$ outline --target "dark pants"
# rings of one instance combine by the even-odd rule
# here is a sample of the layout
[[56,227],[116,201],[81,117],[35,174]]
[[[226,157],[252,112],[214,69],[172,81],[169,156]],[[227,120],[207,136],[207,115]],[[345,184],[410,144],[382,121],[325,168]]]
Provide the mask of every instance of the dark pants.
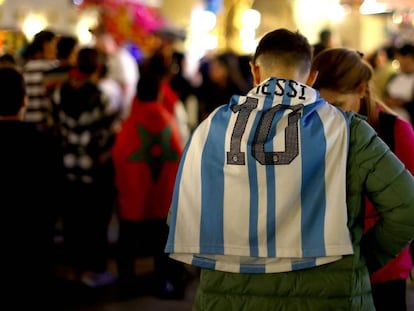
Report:
[[79,272],[91,271],[94,272],[103,272],[106,270],[109,253],[108,228],[114,206],[115,191],[112,182],[104,182],[100,181],[96,183],[90,184],[75,182],[66,182],[65,189],[64,206],[62,214],[64,244],[64,260],[66,264],[74,268]]
[[131,280],[135,275],[135,270],[134,263],[137,258],[150,256],[154,257],[154,265],[155,275],[158,282],[162,282],[168,280],[176,284],[182,280],[184,267],[178,262],[169,258],[164,251],[168,234],[168,226],[165,219],[152,219],[154,220],[138,221],[140,222],[120,220],[119,227],[118,250],[117,259],[118,271],[119,277],[125,280]]
[[375,305],[377,311],[407,311],[406,300],[406,279],[397,279],[399,280],[394,280],[383,283],[376,284],[372,286],[373,297]]

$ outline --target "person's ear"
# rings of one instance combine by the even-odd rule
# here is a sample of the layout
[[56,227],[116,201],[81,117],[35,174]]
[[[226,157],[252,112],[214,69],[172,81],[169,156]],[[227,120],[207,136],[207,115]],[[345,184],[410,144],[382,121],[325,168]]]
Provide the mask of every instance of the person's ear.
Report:
[[306,84],[312,87],[314,84],[318,76],[319,72],[316,70],[312,70],[314,71],[311,71],[306,82]]
[[258,66],[252,62],[249,62],[251,73],[253,77],[253,81],[254,85],[256,85],[260,84],[261,80],[260,70],[259,66]]

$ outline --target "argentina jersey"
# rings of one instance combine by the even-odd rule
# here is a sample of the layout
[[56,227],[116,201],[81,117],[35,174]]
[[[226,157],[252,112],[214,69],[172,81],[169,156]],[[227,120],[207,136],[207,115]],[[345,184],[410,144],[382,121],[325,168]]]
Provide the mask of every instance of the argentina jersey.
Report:
[[270,273],[303,269],[339,260],[344,255],[354,253],[347,224],[346,191],[346,169],[349,134],[349,124],[345,114],[320,98],[318,92],[310,87],[292,80],[270,78],[253,89],[245,96],[233,96],[229,104],[218,108],[195,130],[184,151],[176,178],[169,219],[170,229],[165,251],[174,259],[200,267],[230,272],[249,273]]

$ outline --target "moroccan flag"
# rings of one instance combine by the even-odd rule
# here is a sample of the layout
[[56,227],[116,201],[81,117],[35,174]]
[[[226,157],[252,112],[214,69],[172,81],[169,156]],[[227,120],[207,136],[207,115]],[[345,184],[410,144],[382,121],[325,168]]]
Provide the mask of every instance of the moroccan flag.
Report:
[[247,96],[234,96],[229,104],[219,107],[197,127],[186,147],[177,176],[171,209],[170,228],[166,251],[173,258],[196,266],[230,272],[269,273],[302,269],[338,260],[344,255],[354,253],[347,224],[346,187],[346,168],[349,137],[348,116],[323,100],[314,89],[293,80],[270,78],[250,91]]
[[175,178],[183,148],[175,119],[161,103],[141,103],[136,101],[129,117],[124,122],[120,131],[117,135],[113,150],[113,157],[115,169],[115,179],[118,195],[120,218],[124,220],[137,221],[152,219],[166,218],[170,206]]

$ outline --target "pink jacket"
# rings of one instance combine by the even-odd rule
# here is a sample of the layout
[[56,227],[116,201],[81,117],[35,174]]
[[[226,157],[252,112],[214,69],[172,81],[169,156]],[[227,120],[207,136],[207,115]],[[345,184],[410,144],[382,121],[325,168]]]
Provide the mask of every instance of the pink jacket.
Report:
[[[409,122],[397,117],[395,121],[393,135],[394,133],[394,152],[399,159],[403,162],[408,170],[414,175],[414,131],[412,126]],[[399,279],[405,279],[409,277],[413,265],[411,256],[408,245],[397,257],[392,260],[385,266],[371,275],[371,280],[372,284],[381,283],[392,280]],[[370,202],[367,200],[367,207],[365,224],[366,230],[372,227],[373,225],[378,219],[380,217]]]

